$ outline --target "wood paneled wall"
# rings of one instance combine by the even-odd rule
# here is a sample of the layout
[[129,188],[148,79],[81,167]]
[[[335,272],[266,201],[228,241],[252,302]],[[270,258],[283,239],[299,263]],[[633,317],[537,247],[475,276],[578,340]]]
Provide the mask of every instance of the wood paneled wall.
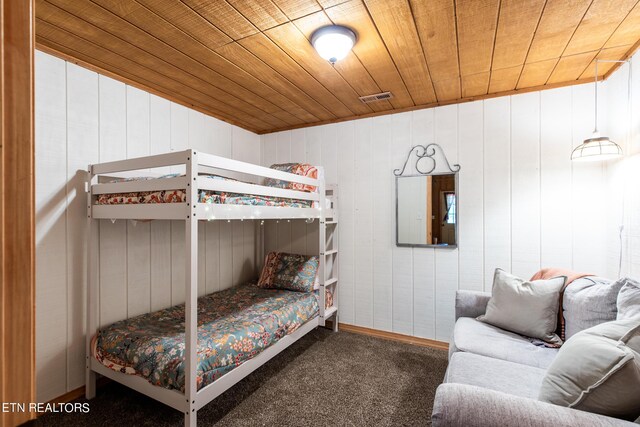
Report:
[[[36,185],[37,229],[37,401],[46,401],[84,385],[84,342],[86,253],[84,174],[88,164],[191,148],[254,163],[260,163],[260,141],[257,135],[41,52],[36,53],[36,165],[38,176]],[[184,298],[184,224],[166,221],[136,222],[119,221],[101,221],[99,229],[100,306],[100,323],[104,324],[183,302]],[[200,227],[199,294],[226,288],[250,278],[255,274],[254,223],[235,222],[208,222]]]
[[[0,103],[0,402],[27,404],[35,398],[34,366],[35,358],[35,321],[34,304],[35,298],[34,239],[35,235],[34,206],[34,49],[35,43],[34,12],[34,1],[28,0],[18,2],[0,0]],[[22,424],[32,417],[32,413],[19,411],[7,412],[0,413],[0,426],[12,426]]]
[[[607,260],[608,274],[613,277],[617,277],[620,268],[620,276],[630,276],[640,281],[640,195],[637,184],[640,180],[640,55],[636,54],[632,59],[631,66],[625,64],[606,82],[607,88],[605,96],[607,114],[606,119],[608,134],[611,138],[622,146],[625,156],[624,160],[610,163],[607,169],[608,180],[606,205],[608,213],[607,248]],[[622,259],[620,264],[620,252],[622,248]],[[622,233],[619,226],[623,226]]]
[[[498,266],[526,277],[542,266],[556,265],[613,277],[617,275],[618,227],[624,206],[623,274],[640,277],[640,198],[633,184],[640,166],[640,83],[633,84],[632,113],[627,115],[627,77],[625,66],[601,86],[600,128],[625,146],[626,162],[582,164],[569,161],[571,150],[590,134],[593,126],[593,85],[577,86],[258,136],[42,53],[38,53],[36,63],[37,329],[38,401],[44,401],[83,385],[84,293],[84,228],[76,226],[85,206],[75,196],[81,189],[81,179],[76,173],[92,162],[193,147],[218,154],[267,165],[278,162],[301,161],[324,165],[328,182],[340,185],[340,317],[346,323],[448,342],[453,324],[453,302],[456,289],[490,290],[493,271]],[[101,318],[103,323],[176,303],[183,300],[181,251],[183,227],[160,221],[136,224],[104,221],[100,226]],[[460,247],[455,250],[413,249],[395,247],[393,169],[401,165],[411,145],[439,142],[452,163],[460,162]],[[201,293],[225,288],[252,275],[255,266],[253,234],[251,223],[211,223],[201,231]],[[317,225],[293,221],[265,225],[266,248],[317,254]],[[640,81],[640,65],[635,57],[634,83]]]
[[[304,161],[325,166],[329,183],[337,183],[339,190],[340,322],[448,342],[453,328],[455,291],[459,289],[490,290],[496,266],[528,278],[542,266],[559,266],[604,275],[606,271],[606,176],[603,164],[571,163],[571,150],[591,134],[593,126],[593,84],[570,87],[365,119],[262,136],[264,164],[289,161]],[[395,202],[393,169],[401,166],[411,145],[440,143],[451,163],[460,163],[462,167],[459,178],[459,249],[400,248],[395,246]],[[315,241],[301,235],[305,224],[282,223],[267,227],[267,246],[286,250],[315,252]]]

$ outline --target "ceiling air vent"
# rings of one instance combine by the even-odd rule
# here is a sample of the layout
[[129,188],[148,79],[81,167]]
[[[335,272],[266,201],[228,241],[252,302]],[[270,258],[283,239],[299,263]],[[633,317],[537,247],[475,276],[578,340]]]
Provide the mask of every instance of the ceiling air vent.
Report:
[[360,101],[365,104],[380,101],[389,99],[393,97],[392,93],[390,92],[383,92],[381,93],[375,94],[359,97]]

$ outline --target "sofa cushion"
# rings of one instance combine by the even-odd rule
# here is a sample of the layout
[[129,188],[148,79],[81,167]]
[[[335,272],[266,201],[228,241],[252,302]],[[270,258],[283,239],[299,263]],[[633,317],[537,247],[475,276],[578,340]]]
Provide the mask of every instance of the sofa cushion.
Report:
[[478,386],[518,396],[537,399],[541,384],[546,372],[544,369],[539,368],[465,352],[457,352],[451,357],[445,378],[445,382]]
[[498,268],[495,271],[491,297],[487,305],[486,313],[477,319],[484,322],[509,331],[540,339],[553,345],[558,346],[562,344],[562,340],[555,333],[557,325],[560,294],[566,282],[566,276],[561,276],[547,280],[528,281],[517,277]]
[[545,368],[549,366],[557,354],[558,349],[532,344],[531,339],[498,328],[471,318],[460,318],[455,325],[452,343],[457,350],[495,358],[540,368]]
[[623,282],[619,281],[613,282],[607,279],[596,277],[587,277],[576,280],[566,287],[563,298],[563,313],[565,321],[565,339],[568,339],[579,332],[605,322],[615,320],[617,311],[616,304],[617,297]]
[[536,427],[638,427],[638,425],[625,421],[587,412],[572,409],[496,391],[480,387],[463,384],[450,383],[440,385],[437,389],[433,405],[432,420],[432,427],[500,427],[505,426]]
[[640,318],[640,284],[638,281],[628,278],[623,278],[618,280],[623,283],[617,298],[617,320],[633,318]]
[[565,344],[549,368],[541,386],[539,400],[554,404],[634,421],[640,414],[640,319],[631,318],[604,323],[577,334]]

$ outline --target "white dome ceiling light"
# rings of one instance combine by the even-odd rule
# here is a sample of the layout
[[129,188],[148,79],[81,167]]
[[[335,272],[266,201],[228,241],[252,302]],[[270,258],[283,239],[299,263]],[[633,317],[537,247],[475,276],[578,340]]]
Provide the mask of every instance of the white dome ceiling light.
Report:
[[357,38],[355,32],[346,27],[338,25],[330,25],[317,29],[312,35],[311,42],[318,53],[323,59],[327,60],[332,64],[346,57],[356,42]]

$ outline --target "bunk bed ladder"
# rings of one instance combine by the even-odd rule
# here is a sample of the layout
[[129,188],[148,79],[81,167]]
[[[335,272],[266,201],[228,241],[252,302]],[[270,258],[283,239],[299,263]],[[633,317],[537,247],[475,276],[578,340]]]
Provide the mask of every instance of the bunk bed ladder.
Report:
[[[325,326],[326,321],[333,316],[332,327],[334,332],[338,332],[338,314],[337,310],[338,304],[337,288],[338,284],[338,231],[337,204],[337,187],[334,185],[330,185],[320,194],[325,194],[333,202],[333,210],[327,206],[323,206],[319,227],[319,267],[320,287],[319,292],[320,296],[319,300],[320,304],[320,326]],[[331,307],[326,308],[326,292],[327,288],[331,290],[333,294],[333,303]],[[325,212],[334,212],[328,217]],[[323,198],[321,204],[327,203]],[[329,273],[332,277],[327,277]],[[330,246],[327,245],[331,242]]]

